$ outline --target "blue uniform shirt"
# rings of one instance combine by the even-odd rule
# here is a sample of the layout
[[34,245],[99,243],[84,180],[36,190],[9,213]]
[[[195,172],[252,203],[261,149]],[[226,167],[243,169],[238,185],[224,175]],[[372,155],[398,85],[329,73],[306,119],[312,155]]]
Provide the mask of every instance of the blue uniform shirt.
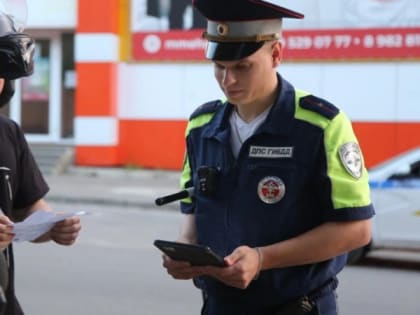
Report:
[[[181,182],[183,187],[195,186],[194,197],[182,200],[181,205],[182,212],[195,214],[198,243],[208,245],[221,256],[229,255],[237,246],[246,245],[251,247],[268,245],[292,238],[327,222],[368,219],[374,214],[369,195],[368,177],[351,124],[342,111],[326,101],[294,88],[291,84],[279,77],[279,94],[267,118],[254,134],[244,142],[237,158],[233,156],[230,146],[230,131],[229,119],[233,106],[227,102],[215,101],[203,105],[192,114],[186,131],[187,151]],[[221,299],[244,301],[258,301],[264,305],[276,305],[301,296],[318,287],[336,275],[345,265],[345,255],[330,260],[314,264],[262,271],[258,280],[252,282],[246,290],[232,288],[212,278],[206,277],[200,278],[196,283],[209,294]],[[215,194],[208,196],[199,191],[197,169],[202,166],[217,168],[219,172]]]

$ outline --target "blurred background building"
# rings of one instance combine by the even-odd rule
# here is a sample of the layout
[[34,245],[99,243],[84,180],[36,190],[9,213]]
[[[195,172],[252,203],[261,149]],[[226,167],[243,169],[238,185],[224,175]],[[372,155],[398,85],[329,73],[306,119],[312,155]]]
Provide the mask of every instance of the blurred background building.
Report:
[[[189,5],[190,1],[178,0],[28,0],[27,32],[36,38],[37,45],[35,74],[16,83],[17,96],[2,112],[21,124],[32,147],[66,148],[56,156],[67,154],[68,161],[80,166],[128,166],[170,169],[181,169],[184,152],[184,131],[189,114],[199,105],[209,100],[222,97],[212,74],[212,66],[203,59],[204,42],[200,36],[205,22]],[[406,150],[420,146],[420,102],[417,96],[420,79],[420,2],[416,0],[281,0],[275,2],[306,14],[305,20],[284,21],[284,38],[287,49],[279,72],[296,86],[328,99],[345,110],[351,118],[365,154],[367,166],[372,166]]]

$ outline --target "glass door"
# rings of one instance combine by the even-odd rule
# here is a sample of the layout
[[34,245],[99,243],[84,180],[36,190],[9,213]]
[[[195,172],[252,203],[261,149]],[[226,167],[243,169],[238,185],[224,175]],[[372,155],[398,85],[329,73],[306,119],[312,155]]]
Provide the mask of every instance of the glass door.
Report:
[[50,95],[50,83],[51,79],[50,72],[51,72],[50,43],[48,39],[40,39],[36,41],[35,55],[34,59],[35,63],[35,70],[32,75],[21,79],[21,125],[25,134],[35,134],[47,136],[50,132],[49,123]]
[[13,101],[17,102],[16,111],[10,113],[20,124],[29,142],[56,142],[60,140],[61,134],[61,112],[62,84],[61,76],[62,72],[62,43],[59,34],[51,34],[48,36],[34,36],[36,44],[34,63],[34,72],[31,76],[20,79],[16,84],[16,94]]

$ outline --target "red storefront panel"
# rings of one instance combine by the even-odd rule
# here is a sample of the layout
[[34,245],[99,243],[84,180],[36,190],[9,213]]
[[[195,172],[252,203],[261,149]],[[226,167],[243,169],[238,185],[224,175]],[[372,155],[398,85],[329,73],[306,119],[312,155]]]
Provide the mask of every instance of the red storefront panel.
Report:
[[[284,31],[283,35],[286,47],[285,54],[285,60],[307,61],[305,60],[349,60],[372,59],[420,59],[420,28],[377,28],[373,29],[329,29],[307,30]],[[137,61],[151,61],[155,60],[178,61],[203,61],[206,42],[201,36],[202,30],[192,30],[190,31],[144,32],[133,33],[132,52],[133,59]]]

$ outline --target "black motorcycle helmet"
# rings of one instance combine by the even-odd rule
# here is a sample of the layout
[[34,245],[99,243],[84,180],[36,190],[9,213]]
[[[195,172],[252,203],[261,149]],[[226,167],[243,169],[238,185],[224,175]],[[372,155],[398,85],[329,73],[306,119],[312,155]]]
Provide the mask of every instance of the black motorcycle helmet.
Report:
[[31,75],[34,67],[33,60],[35,48],[35,42],[29,35],[17,31],[14,25],[13,19],[8,14],[0,14],[0,77],[6,79],[11,80]]
[[[14,93],[14,84],[13,80],[23,77],[31,75],[34,69],[34,61],[35,41],[28,35],[23,32],[22,21],[19,21],[13,6],[15,1],[11,0],[0,0],[0,78],[6,79],[3,90],[0,95],[0,106],[2,106],[9,102]],[[22,1],[16,1],[18,5],[22,6]],[[9,8],[11,12],[7,12]]]

